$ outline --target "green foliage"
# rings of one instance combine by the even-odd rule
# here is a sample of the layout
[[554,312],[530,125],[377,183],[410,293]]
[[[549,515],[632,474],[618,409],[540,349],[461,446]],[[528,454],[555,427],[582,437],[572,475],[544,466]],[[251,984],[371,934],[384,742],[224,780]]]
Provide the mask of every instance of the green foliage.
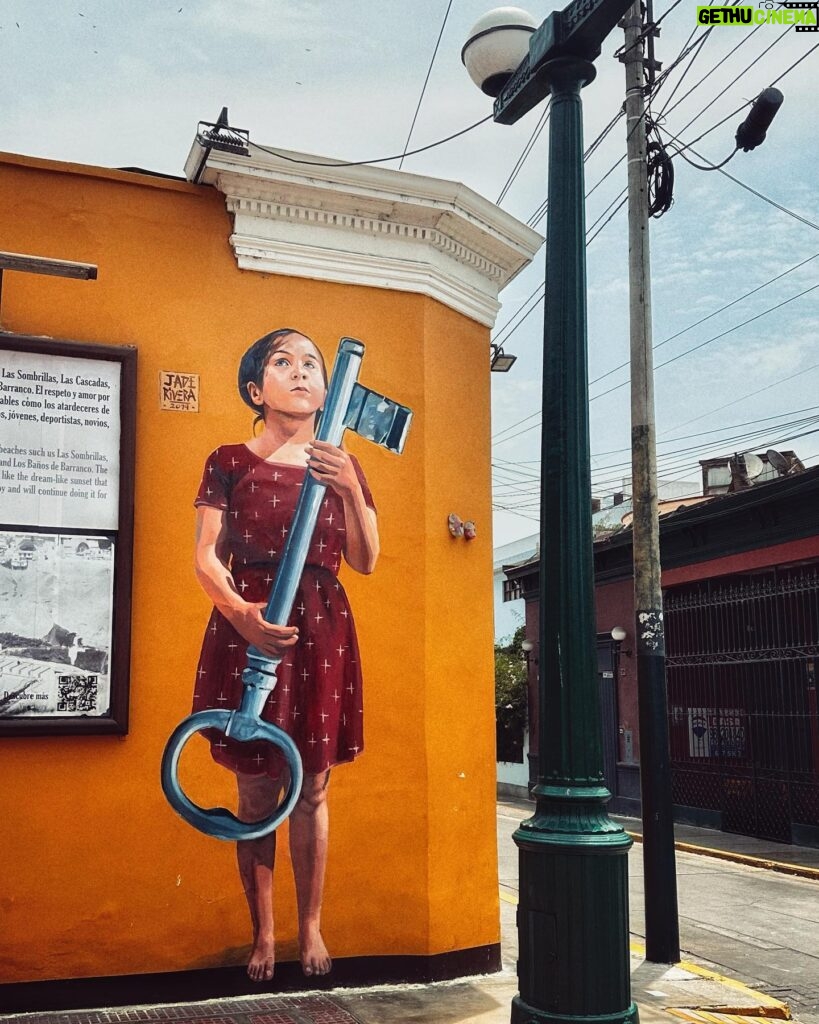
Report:
[[495,644],[495,702],[497,708],[513,709],[518,712],[525,712],[527,704],[527,666],[526,657],[521,645],[525,637],[525,626],[520,626],[506,643]]

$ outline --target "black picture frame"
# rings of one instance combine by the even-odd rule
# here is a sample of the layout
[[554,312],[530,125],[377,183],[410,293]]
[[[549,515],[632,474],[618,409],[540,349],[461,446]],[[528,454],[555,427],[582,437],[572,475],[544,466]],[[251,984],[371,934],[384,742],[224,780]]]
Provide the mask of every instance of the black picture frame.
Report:
[[[119,416],[118,499],[116,529],[71,530],[70,524],[20,524],[8,521],[0,501],[0,532],[37,534],[45,545],[52,538],[55,545],[67,531],[80,538],[84,531],[93,537],[102,551],[109,542],[113,549],[113,575],[111,601],[110,655],[108,661],[110,684],[108,707],[105,713],[72,715],[43,712],[36,714],[4,713],[0,705],[0,737],[29,736],[127,734],[129,717],[132,566],[133,556],[137,362],[137,349],[131,346],[105,345],[24,335],[0,331],[0,366],[5,352],[53,357],[55,370],[59,370],[60,361],[67,358],[100,362],[114,362],[120,365],[118,409],[111,408],[110,417]],[[0,447],[2,442],[4,419],[0,417]],[[0,636],[4,625],[0,620]]]

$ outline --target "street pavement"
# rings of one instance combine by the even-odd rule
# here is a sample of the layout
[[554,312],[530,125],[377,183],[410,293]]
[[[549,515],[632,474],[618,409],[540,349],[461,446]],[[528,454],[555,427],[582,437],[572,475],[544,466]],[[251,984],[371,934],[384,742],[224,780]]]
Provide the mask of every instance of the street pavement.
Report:
[[[676,965],[655,965],[644,962],[642,845],[636,841],[629,855],[632,992],[642,1024],[759,1024],[788,1018],[788,1004],[799,1024],[819,1024],[819,852],[682,826],[677,829],[677,865],[682,961]],[[518,858],[511,836],[520,821],[532,813],[532,803],[499,802],[497,814],[503,969],[499,974],[426,985],[383,986],[365,989],[338,989],[292,995],[269,993],[170,1006],[150,1004],[137,1007],[0,1016],[0,1021],[18,1024],[302,1024],[508,1024],[512,997],[516,994]],[[640,821],[620,818],[625,828],[639,839]]]
[[[677,824],[675,834],[679,848],[676,854],[680,939],[683,958],[748,985],[755,990],[787,1002],[800,1024],[819,1024],[819,850],[760,840]],[[499,856],[502,892],[517,893],[517,850],[506,838],[522,818],[531,815],[530,803],[507,803],[498,805]],[[638,840],[629,853],[630,927],[635,946],[644,936],[643,847]],[[616,818],[639,839],[642,826],[638,819]],[[807,877],[788,873],[797,870]]]

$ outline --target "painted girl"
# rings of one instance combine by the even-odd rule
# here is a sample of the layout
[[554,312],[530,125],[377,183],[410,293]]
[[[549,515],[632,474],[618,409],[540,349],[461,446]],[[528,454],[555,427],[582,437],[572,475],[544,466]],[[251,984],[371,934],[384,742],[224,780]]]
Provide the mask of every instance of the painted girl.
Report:
[[[221,446],[209,456],[197,497],[195,573],[214,606],[204,638],[196,678],[193,711],[236,708],[240,704],[246,648],[251,644],[266,654],[283,657],[277,671],[277,683],[264,708],[263,717],[288,732],[300,750],[305,772],[301,794],[289,820],[290,847],[297,896],[300,958],[305,975],[324,975],[332,968],[320,922],[328,844],[327,792],[331,767],[354,759],[363,749],[362,687],[356,634],[347,598],[337,576],[343,558],[356,572],[372,573],[379,551],[377,520],[372,498],[358,462],[343,449],[315,439],[316,418],[326,400],[327,376],[323,358],[313,340],[287,327],[261,337],[243,354],[237,380],[242,399],[256,412],[259,429],[247,443]],[[284,761],[276,748],[265,742],[238,743],[213,730],[209,736],[213,758],[237,774],[239,819],[257,822],[273,813],[286,783]],[[253,945],[247,971],[253,981],[270,980],[274,971],[273,871],[276,848],[276,832],[262,838],[237,842],[238,866],[253,926]],[[307,472],[327,487],[289,624],[269,624],[262,616]]]

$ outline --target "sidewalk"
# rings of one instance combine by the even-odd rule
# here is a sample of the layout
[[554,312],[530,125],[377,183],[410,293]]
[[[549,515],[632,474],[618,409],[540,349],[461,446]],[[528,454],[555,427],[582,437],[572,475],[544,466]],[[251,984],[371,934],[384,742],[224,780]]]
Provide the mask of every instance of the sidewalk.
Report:
[[[0,1016],[0,1021],[18,1024],[214,1024],[398,1024],[508,1024],[512,999],[518,991],[514,963],[517,953],[516,909],[517,893],[511,885],[501,883],[501,923],[504,970],[497,974],[424,985],[387,986],[363,989],[337,989],[305,994],[246,996],[195,1003]],[[787,1005],[708,969],[707,965],[688,961],[672,966],[645,963],[642,943],[634,935],[630,944],[632,992],[642,1024],[762,1024],[762,1020],[787,1020],[791,1016]],[[687,826],[675,826],[677,841],[686,850],[819,878],[819,850],[788,846]],[[523,817],[531,810],[531,804],[506,801],[498,807]],[[617,818],[639,842],[641,824],[638,819]]]
[[[819,848],[804,847],[683,824],[674,823],[675,847],[679,850],[701,854],[814,879],[819,879]],[[633,837],[638,842],[642,842],[642,824],[640,819],[612,815]]]

